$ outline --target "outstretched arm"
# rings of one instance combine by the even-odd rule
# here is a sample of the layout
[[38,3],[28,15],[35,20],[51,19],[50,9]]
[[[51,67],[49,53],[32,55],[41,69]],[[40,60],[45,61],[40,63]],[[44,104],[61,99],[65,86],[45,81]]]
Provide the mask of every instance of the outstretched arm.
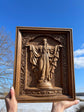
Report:
[[9,94],[6,96],[5,100],[6,104],[7,112],[17,112],[17,101],[16,101],[14,88],[12,87],[10,90]]
[[76,101],[67,101],[55,102],[53,103],[52,110],[51,112],[62,112],[67,108],[72,107],[70,106],[75,105],[79,103],[79,100],[74,100]]

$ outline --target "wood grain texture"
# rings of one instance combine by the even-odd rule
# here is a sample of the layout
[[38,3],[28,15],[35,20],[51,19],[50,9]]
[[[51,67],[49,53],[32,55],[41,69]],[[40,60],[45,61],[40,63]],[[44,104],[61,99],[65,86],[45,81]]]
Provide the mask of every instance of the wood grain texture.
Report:
[[16,30],[16,38],[15,53],[14,72],[14,77],[13,84],[15,89],[16,97],[19,103],[20,102],[48,102],[66,100],[74,100],[75,98],[75,87],[74,72],[73,53],[73,48],[72,33],[72,29],[60,28],[49,28],[29,27],[17,27]]

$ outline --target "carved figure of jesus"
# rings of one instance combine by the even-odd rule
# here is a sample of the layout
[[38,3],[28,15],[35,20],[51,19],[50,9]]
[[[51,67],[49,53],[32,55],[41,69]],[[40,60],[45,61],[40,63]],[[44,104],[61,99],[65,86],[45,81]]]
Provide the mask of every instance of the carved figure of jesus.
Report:
[[57,61],[59,57],[59,47],[61,47],[61,45],[56,45],[55,47],[53,46],[48,46],[47,41],[47,39],[43,39],[43,46],[41,45],[36,46],[32,45],[30,45],[30,62],[32,63],[33,67],[33,68],[37,68],[38,73],[40,77],[39,76],[40,79],[38,80],[44,80],[45,82],[45,80],[49,81],[52,77],[52,73],[54,73],[54,69],[55,69],[57,65]]
[[47,48],[47,41],[48,40],[44,39],[44,45],[42,49],[42,53],[40,57],[39,58],[39,70],[41,74],[41,78],[42,80],[46,80],[48,78],[50,70],[49,72],[49,52]]

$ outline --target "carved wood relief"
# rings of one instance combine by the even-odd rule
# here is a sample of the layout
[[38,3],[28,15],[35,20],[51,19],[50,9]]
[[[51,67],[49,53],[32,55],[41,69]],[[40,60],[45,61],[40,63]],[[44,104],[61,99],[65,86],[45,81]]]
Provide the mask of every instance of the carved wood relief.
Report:
[[16,48],[15,54],[15,58],[14,77],[14,86],[16,94],[16,97],[19,102],[49,102],[61,100],[74,100],[75,98],[75,93],[74,76],[73,57],[73,50],[72,35],[72,31],[71,29],[43,28],[23,27],[17,27],[16,30],[16,45],[15,50]]

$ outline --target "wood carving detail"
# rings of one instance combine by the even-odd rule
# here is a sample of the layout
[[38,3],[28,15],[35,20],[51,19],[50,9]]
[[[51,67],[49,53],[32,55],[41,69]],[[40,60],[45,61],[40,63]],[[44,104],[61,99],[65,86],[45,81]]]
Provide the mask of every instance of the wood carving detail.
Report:
[[32,70],[39,75],[37,75],[38,86],[37,84],[38,88],[53,88],[51,83],[50,82],[51,78],[52,80],[52,74],[54,74],[54,70],[55,70],[57,66],[57,62],[59,58],[60,47],[61,49],[62,45],[56,45],[55,47],[48,45],[47,40],[48,39],[43,39],[43,46],[41,45],[36,46],[32,45],[28,45],[27,43],[26,47],[29,47],[30,51],[30,62],[32,65]]
[[17,27],[16,32],[16,47],[15,56],[14,75],[14,86],[16,97],[19,102],[47,102],[65,100],[74,100],[75,98],[75,93],[74,76],[73,57],[73,52],[72,33],[72,29],[54,28],[42,28],[24,27]]
[[[30,61],[29,67],[27,71],[27,85],[29,85],[33,82],[32,86],[33,85],[37,88],[42,88],[44,89],[49,88],[53,89],[52,91],[55,91],[54,90],[54,89],[52,83],[53,82],[52,77],[53,75],[54,77],[55,70],[57,66],[57,64],[59,60],[59,56],[60,50],[63,46],[61,45],[62,41],[61,43],[63,37],[59,35],[55,35],[53,36],[56,41],[58,41],[57,45],[53,46],[49,45],[47,41],[49,38],[43,38],[41,44],[39,45],[33,45],[31,44],[31,40],[33,40],[37,37],[38,37],[38,35],[36,36],[37,35],[31,35],[30,37],[32,38],[25,37],[21,39],[23,39],[22,42],[22,54],[21,69],[21,73],[22,77],[20,87],[22,88],[20,92],[20,94],[24,94],[26,90],[28,92],[23,85],[24,82],[25,84],[25,70],[26,68],[25,67],[27,61],[28,63]],[[35,80],[36,77],[36,80],[32,81],[31,72],[32,71]],[[61,87],[59,91],[61,91],[60,93],[62,94],[62,90]],[[27,56],[27,60],[26,62],[26,54]],[[53,95],[55,94],[52,92],[52,96]],[[39,36],[43,36],[43,35],[39,35]],[[45,95],[47,94],[45,91]],[[44,36],[45,37],[45,34]],[[39,75],[36,75],[37,74]],[[47,91],[48,93],[48,90]],[[38,97],[38,94],[37,95]]]
[[47,96],[57,96],[62,95],[62,89],[58,89],[50,90],[35,90],[31,89],[33,90],[27,90],[22,94],[27,94],[31,96],[43,97],[45,96],[49,97]]

